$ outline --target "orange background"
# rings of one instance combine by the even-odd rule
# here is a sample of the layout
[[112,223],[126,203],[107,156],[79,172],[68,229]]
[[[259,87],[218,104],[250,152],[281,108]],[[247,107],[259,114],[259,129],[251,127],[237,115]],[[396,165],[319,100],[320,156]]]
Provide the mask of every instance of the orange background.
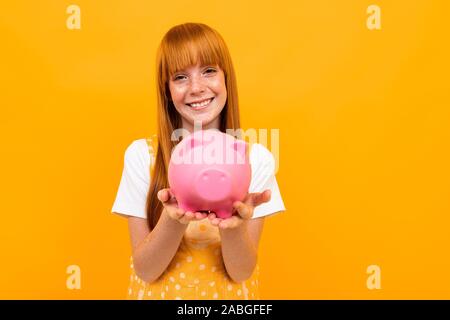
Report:
[[[3,1],[0,12],[1,49],[0,53],[1,87],[0,147],[2,175],[0,189],[2,200],[0,294],[1,299],[123,299],[127,290],[130,247],[126,220],[110,213],[122,172],[124,151],[132,140],[149,136],[155,132],[155,85],[154,62],[157,45],[170,27],[183,22],[203,22],[218,30],[228,44],[237,73],[242,119],[245,128],[280,128],[280,154],[277,178],[287,211],[267,219],[260,249],[261,295],[263,299],[450,299],[450,261],[448,250],[450,243],[450,172],[449,168],[450,112],[448,1],[246,1],[105,1],[47,1]],[[81,267],[81,290],[66,289],[66,268],[73,264]],[[366,287],[367,267],[374,264],[381,267],[381,290],[370,290]],[[368,30],[366,9],[371,3],[381,7],[381,30]],[[81,9],[81,30],[68,30],[66,7],[76,3]]]

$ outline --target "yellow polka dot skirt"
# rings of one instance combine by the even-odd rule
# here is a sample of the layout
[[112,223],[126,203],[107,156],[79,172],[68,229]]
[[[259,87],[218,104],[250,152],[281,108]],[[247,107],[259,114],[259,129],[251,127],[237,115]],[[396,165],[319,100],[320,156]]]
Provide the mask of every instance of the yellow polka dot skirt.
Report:
[[233,281],[226,272],[222,257],[220,241],[200,236],[216,227],[212,226],[208,227],[209,221],[202,220],[191,222],[176,254],[166,270],[156,282],[147,283],[139,278],[134,272],[132,256],[130,260],[130,281],[127,295],[127,299],[153,300],[168,299],[180,300],[185,299],[194,300],[213,299],[256,300],[260,299],[258,291],[258,284],[259,266],[256,267],[251,277],[245,281],[238,283]]

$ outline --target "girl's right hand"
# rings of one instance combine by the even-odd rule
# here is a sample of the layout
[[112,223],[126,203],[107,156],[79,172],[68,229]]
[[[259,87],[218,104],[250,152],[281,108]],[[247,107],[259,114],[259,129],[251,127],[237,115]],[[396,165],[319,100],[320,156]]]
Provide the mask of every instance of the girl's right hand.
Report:
[[169,188],[165,188],[160,190],[157,195],[158,198],[161,202],[168,216],[173,219],[183,224],[187,224],[194,220],[201,220],[206,218],[208,214],[206,213],[185,211],[179,207],[176,199],[172,193],[171,193]]

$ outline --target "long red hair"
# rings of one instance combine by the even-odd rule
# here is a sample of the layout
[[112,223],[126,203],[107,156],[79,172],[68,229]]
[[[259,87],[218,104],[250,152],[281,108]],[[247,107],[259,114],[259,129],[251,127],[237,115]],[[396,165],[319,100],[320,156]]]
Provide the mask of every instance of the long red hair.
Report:
[[157,192],[164,188],[168,188],[168,166],[173,148],[179,142],[171,140],[172,131],[181,127],[181,117],[171,101],[168,80],[176,72],[198,63],[202,65],[218,65],[224,72],[227,95],[226,103],[220,115],[220,126],[219,130],[225,133],[227,129],[240,130],[240,123],[238,103],[238,94],[235,74],[230,54],[224,40],[216,30],[202,23],[185,23],[173,27],[165,34],[157,51],[156,62],[157,106],[157,131],[158,145],[148,193],[146,210],[149,229],[153,230],[159,220],[163,207],[161,203],[157,198]]

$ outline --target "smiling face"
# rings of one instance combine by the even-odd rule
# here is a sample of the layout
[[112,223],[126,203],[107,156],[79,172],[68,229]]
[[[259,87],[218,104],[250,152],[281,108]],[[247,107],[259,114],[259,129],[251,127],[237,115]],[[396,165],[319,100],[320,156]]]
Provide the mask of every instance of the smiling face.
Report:
[[227,92],[225,82],[224,72],[216,65],[208,65],[203,66],[198,65],[192,66],[184,70],[179,71],[172,75],[169,80],[169,87],[172,101],[176,109],[181,116],[183,127],[193,133],[194,121],[200,121],[202,124],[202,129],[219,128],[220,120],[220,114],[225,105],[227,98]]

